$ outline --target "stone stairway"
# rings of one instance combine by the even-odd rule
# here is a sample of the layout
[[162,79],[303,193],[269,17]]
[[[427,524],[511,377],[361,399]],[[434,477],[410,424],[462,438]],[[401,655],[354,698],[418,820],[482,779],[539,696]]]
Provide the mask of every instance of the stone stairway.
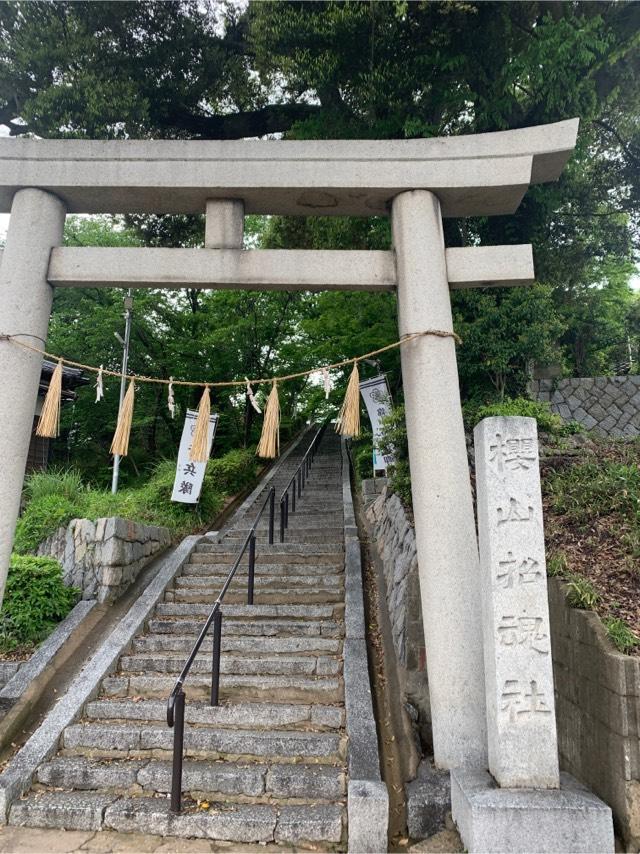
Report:
[[[173,731],[166,726],[166,699],[268,490],[266,485],[251,506],[237,513],[229,530],[202,539],[145,626],[122,657],[115,672],[103,679],[97,698],[86,704],[81,719],[64,730],[57,756],[39,767],[32,791],[10,809],[9,824],[84,830],[107,829],[248,843],[263,842],[343,851],[346,845],[346,736],[342,663],[344,628],[344,542],[340,440],[327,430],[316,456],[309,482],[290,521],[285,544],[267,544],[268,511],[262,519],[258,538],[254,606],[246,605],[246,559],[224,599],[219,707],[209,706],[212,640],[208,637],[186,680],[185,762],[183,772],[183,813],[174,815],[169,809]],[[278,497],[298,464],[312,434],[281,462],[272,480]]]

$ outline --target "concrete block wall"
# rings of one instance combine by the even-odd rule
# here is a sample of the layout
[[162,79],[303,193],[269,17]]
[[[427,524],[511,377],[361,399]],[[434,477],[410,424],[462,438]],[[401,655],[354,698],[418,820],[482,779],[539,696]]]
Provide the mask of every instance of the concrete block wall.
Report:
[[640,851],[640,658],[620,654],[610,643],[599,617],[595,613],[569,608],[561,580],[550,578],[548,583],[557,719],[558,741],[561,768],[579,779],[612,808],[617,832],[624,840],[628,851]]
[[533,380],[530,386],[532,396],[538,400],[550,403],[552,411],[568,421],[576,421],[586,428],[604,436],[617,437],[628,437],[640,434],[640,375],[623,376]]
[[108,517],[93,521],[86,519],[74,519],[40,544],[36,553],[55,558],[61,563],[65,584],[80,588],[82,599],[96,599],[100,602],[110,602],[116,599],[129,587],[152,557],[168,546],[172,540],[168,528],[144,525],[118,517]]

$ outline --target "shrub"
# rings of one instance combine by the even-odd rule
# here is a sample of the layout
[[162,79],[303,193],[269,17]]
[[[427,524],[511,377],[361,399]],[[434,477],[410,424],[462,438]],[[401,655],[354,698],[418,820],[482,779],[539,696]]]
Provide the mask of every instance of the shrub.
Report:
[[210,460],[207,465],[205,481],[212,488],[219,493],[234,494],[241,490],[254,479],[257,470],[255,452],[251,449],[237,449],[229,452],[222,457]]
[[574,433],[581,429],[579,425],[573,423],[567,424],[563,419],[551,412],[549,405],[543,402],[536,401],[526,398],[520,397],[512,399],[507,397],[504,401],[480,406],[468,404],[464,407],[465,416],[468,426],[472,427],[481,420],[488,417],[507,416],[531,417],[537,420],[539,430],[558,436]]
[[408,508],[412,507],[411,481],[408,452],[408,447],[404,404],[393,408],[389,416],[383,419],[382,424],[381,449],[383,453],[393,455],[395,462],[388,470],[390,488],[399,496],[404,505]]
[[56,624],[68,614],[77,599],[78,591],[63,584],[61,567],[55,559],[44,557],[22,556],[13,554],[11,561],[3,603],[0,613],[0,650],[10,651],[22,646],[36,644],[45,638]]
[[625,621],[619,618],[609,617],[602,620],[607,632],[608,637],[619,651],[626,653],[630,652],[640,645],[640,638],[633,632]]
[[19,554],[27,554],[35,551],[38,545],[60,527],[67,524],[70,520],[79,515],[78,510],[78,504],[61,495],[45,493],[29,503],[17,524],[14,545],[15,552]]
[[373,477],[373,437],[371,433],[367,431],[362,431],[358,439],[353,440],[351,448],[351,455],[355,471],[358,479],[365,479]]

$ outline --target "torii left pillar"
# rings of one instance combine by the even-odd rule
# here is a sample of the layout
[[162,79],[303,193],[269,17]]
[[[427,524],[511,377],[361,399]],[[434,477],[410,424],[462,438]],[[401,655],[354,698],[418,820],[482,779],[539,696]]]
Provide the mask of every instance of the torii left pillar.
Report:
[[[62,242],[66,210],[63,202],[55,196],[39,189],[28,188],[17,191],[13,200],[7,237],[0,267],[0,334],[20,335],[22,341],[42,349],[46,340],[52,301],[53,290],[46,279],[51,249]],[[2,451],[0,468],[0,602],[3,595],[19,508],[26,464],[32,431],[42,364],[42,356],[0,339],[0,440]]]

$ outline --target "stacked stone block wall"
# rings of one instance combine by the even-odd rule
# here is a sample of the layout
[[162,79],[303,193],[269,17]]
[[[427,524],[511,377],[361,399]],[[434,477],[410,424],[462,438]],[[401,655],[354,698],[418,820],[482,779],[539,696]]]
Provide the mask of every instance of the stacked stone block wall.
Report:
[[423,742],[431,743],[431,730],[425,648],[415,536],[413,526],[399,498],[377,479],[375,489],[367,485],[372,481],[363,481],[363,495],[365,499],[365,514],[381,565],[385,583],[387,609],[390,621],[392,638],[397,661],[400,669],[400,682],[406,699],[412,708],[412,714]]
[[576,421],[586,428],[604,436],[617,437],[628,437],[640,434],[640,375],[623,376],[534,380],[531,385],[531,391],[534,398],[550,403],[552,411],[567,421]]
[[86,519],[74,519],[40,544],[38,554],[54,557],[62,564],[65,585],[80,588],[82,599],[96,599],[100,602],[111,602],[118,598],[133,582],[152,557],[168,546],[172,540],[168,528],[144,525],[117,517],[109,517],[93,521]]

